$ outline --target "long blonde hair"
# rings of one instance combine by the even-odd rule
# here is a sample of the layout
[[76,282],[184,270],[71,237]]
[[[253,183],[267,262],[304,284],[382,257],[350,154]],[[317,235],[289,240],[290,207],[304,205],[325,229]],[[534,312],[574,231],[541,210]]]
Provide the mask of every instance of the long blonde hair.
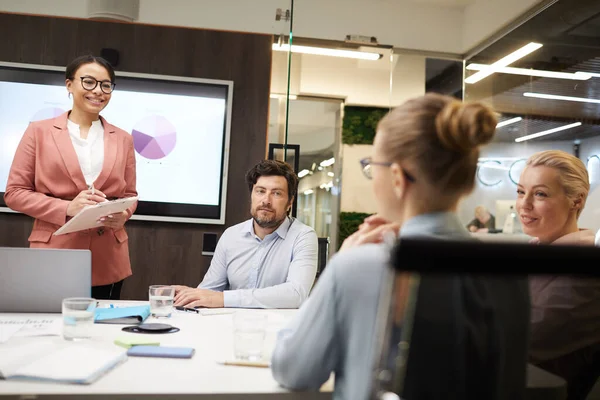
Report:
[[574,201],[579,198],[581,201],[581,206],[577,211],[577,218],[579,217],[585,205],[590,188],[589,177],[588,172],[583,162],[578,158],[566,152],[558,150],[548,150],[535,153],[528,158],[526,165],[531,167],[542,166],[553,168],[559,173],[559,181],[566,195],[570,200]]

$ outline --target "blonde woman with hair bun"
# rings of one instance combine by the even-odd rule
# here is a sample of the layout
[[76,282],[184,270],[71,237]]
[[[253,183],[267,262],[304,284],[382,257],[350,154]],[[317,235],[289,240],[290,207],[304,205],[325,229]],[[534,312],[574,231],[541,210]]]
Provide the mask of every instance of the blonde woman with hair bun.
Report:
[[[480,148],[492,140],[497,122],[493,110],[480,103],[463,103],[451,97],[431,93],[410,100],[388,113],[378,124],[371,157],[360,160],[365,178],[372,180],[378,214],[365,221],[357,232],[346,239],[341,250],[331,259],[309,297],[289,325],[280,332],[272,358],[272,374],[282,386],[297,390],[317,390],[335,372],[334,400],[369,399],[375,355],[376,316],[379,298],[389,266],[390,245],[382,240],[388,231],[401,237],[427,237],[435,239],[474,240],[455,213],[460,200],[473,190]],[[497,374],[502,392],[515,394],[524,389],[528,315],[527,284],[507,286],[508,298],[493,303],[488,312],[489,318],[503,327],[501,335],[510,345],[502,350],[509,353]],[[502,380],[505,368],[513,369],[517,382]],[[515,309],[513,313],[496,313],[496,304]],[[512,349],[516,349],[523,362],[515,364],[510,357]],[[431,390],[444,390],[431,385]]]
[[[568,400],[584,399],[591,390],[600,372],[600,280],[570,276],[550,276],[533,276],[530,281],[531,301],[531,334],[530,361],[540,367],[564,378],[568,385]],[[583,162],[578,158],[564,151],[550,150],[536,153],[529,157],[518,184],[516,207],[524,232],[533,237],[532,243],[594,246],[595,234],[592,230],[579,228],[578,219],[585,206],[590,188],[588,172]]]

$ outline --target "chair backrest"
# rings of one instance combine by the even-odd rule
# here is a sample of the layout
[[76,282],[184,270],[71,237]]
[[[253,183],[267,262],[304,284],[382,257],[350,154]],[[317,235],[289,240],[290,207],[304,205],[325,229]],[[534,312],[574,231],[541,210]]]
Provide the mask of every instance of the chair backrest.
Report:
[[328,261],[329,255],[329,247],[330,241],[328,237],[319,237],[318,240],[318,256],[317,279],[323,271]]
[[[442,398],[447,399],[522,399],[530,396],[532,390],[545,391],[548,398],[560,398],[564,393],[564,380],[560,379],[550,385],[532,388],[527,385],[527,365],[530,319],[528,276],[534,274],[590,274],[589,265],[600,265],[600,249],[594,247],[572,246],[531,245],[526,243],[486,242],[471,240],[436,240],[421,238],[402,238],[392,254],[391,265],[398,273],[419,272],[420,283],[415,292],[416,302],[408,302],[414,305],[413,316],[402,321],[401,331],[412,332],[405,343],[389,343],[378,355],[377,360],[385,360],[386,352],[394,346],[409,349],[395,382],[402,382],[399,391],[405,400]],[[383,338],[390,330],[389,317],[379,319],[379,326],[385,326]],[[394,315],[393,300],[397,297],[388,294],[388,315]],[[375,378],[375,387],[385,387],[385,380]],[[386,307],[383,301],[380,310]]]

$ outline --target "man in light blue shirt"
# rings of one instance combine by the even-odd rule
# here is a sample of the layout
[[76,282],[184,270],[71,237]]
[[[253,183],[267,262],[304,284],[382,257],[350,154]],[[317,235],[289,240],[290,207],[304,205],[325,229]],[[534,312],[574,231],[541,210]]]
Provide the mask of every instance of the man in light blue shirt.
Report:
[[251,212],[252,218],[229,228],[223,233],[218,243],[209,269],[199,287],[176,286],[175,306],[192,307],[297,308],[307,298],[315,279],[317,268],[318,240],[315,231],[298,220],[288,215],[297,192],[298,182],[297,176],[288,164],[274,160],[263,160],[246,173],[246,179],[251,195]]

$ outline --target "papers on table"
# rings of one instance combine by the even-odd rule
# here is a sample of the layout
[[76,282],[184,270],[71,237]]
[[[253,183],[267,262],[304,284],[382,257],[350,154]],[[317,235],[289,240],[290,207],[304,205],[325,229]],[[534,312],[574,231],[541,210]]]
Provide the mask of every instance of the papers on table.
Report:
[[0,343],[3,343],[7,341],[12,337],[52,336],[61,334],[62,330],[62,319],[58,318],[32,317],[0,317]]

